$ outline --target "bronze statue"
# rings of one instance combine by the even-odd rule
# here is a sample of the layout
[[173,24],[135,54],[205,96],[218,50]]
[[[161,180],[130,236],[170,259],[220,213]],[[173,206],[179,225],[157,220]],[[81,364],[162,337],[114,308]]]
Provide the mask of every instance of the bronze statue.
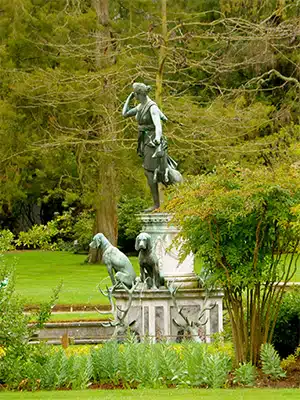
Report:
[[136,238],[135,247],[136,251],[138,251],[138,257],[140,268],[140,278],[141,282],[146,282],[148,289],[158,289],[162,286],[164,286],[164,278],[160,270],[159,265],[159,261],[157,256],[155,252],[154,244],[151,235],[145,232],[141,232]]
[[[167,142],[162,132],[162,121],[167,121],[166,117],[159,108],[156,103],[149,98],[148,94],[151,88],[143,83],[133,83],[133,91],[127,98],[121,114],[125,117],[135,116],[138,123],[138,143],[137,152],[143,159],[143,164],[144,170],[151,192],[153,200],[153,206],[144,211],[149,212],[159,208],[160,202],[158,188],[158,183],[161,182],[166,186],[170,184],[182,182],[182,175],[176,170],[177,164],[174,160],[169,157],[167,153]],[[130,108],[130,102],[134,97],[140,102],[135,108]]]
[[133,267],[130,261],[127,256],[118,249],[111,244],[105,236],[101,233],[97,233],[93,238],[92,242],[90,243],[90,247],[95,249],[99,248],[102,252],[102,257],[103,261],[106,266],[113,285],[113,289],[121,287],[124,285],[129,288],[133,287],[136,280],[136,275]]

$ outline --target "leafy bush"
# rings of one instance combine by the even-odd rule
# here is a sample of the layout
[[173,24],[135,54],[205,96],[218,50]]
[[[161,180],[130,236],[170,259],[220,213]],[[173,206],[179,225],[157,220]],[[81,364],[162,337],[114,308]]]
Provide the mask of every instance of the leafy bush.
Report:
[[263,373],[270,376],[271,378],[276,380],[286,376],[286,374],[283,370],[280,365],[280,358],[278,352],[274,349],[273,345],[269,343],[266,343],[261,346],[261,350],[260,354],[262,365],[262,369]]
[[[300,220],[293,210],[300,202],[300,175],[288,166],[278,167],[271,172],[266,168],[252,170],[240,167],[236,162],[217,168],[216,173],[199,176],[187,177],[182,185],[170,187],[169,193],[170,199],[164,209],[172,214],[172,224],[181,227],[179,235],[183,240],[181,251],[182,258],[193,250],[202,261],[202,267],[211,278],[205,285],[207,289],[214,284],[224,290],[226,303],[230,318],[237,362],[246,362],[250,355],[252,364],[258,363],[260,345],[273,334],[273,322],[269,317],[272,310],[277,315],[278,300],[285,289],[283,285],[274,292],[274,281],[289,282],[297,268],[297,247],[299,243],[299,236],[296,228]],[[291,245],[294,250],[289,255],[289,261],[286,265],[286,249]]]
[[58,228],[57,228],[55,220],[47,222],[47,225],[34,225],[31,229],[26,232],[20,232],[18,238],[16,242],[17,246],[21,246],[29,248],[39,248],[42,250],[56,250],[57,246],[53,239],[59,232]]
[[162,343],[152,344],[148,341],[138,343],[131,337],[123,345],[113,341],[109,341],[102,345],[92,348],[90,352],[84,354],[81,350],[80,354],[73,353],[69,355],[62,349],[53,348],[43,345],[31,346],[31,350],[26,356],[10,357],[6,360],[6,372],[1,380],[6,383],[10,389],[36,390],[37,389],[50,390],[62,388],[84,389],[92,383],[106,383],[134,388],[139,387],[156,388],[164,386],[175,385],[213,387],[222,387],[226,382],[231,366],[231,359],[224,353],[209,353],[207,344],[185,343],[180,346],[168,343]]
[[249,386],[251,387],[255,385],[256,371],[255,366],[254,366],[250,363],[240,363],[238,368],[234,371],[234,377],[233,382],[244,386]]
[[39,248],[42,250],[55,250],[74,251],[74,240],[78,242],[77,250],[81,250],[88,251],[90,241],[92,237],[94,219],[93,214],[86,210],[75,216],[73,214],[73,208],[60,215],[55,215],[54,219],[50,221],[45,225],[35,225],[26,232],[20,232],[16,242],[17,246],[21,246],[27,248]]
[[77,251],[83,250],[88,252],[89,248],[89,242],[90,244],[92,238],[94,221],[94,217],[92,213],[88,211],[84,211],[78,215],[76,219],[77,220],[74,225],[73,229],[73,233],[74,239],[78,241],[78,246]]
[[24,345],[24,340],[29,337],[29,333],[27,325],[29,321],[29,316],[25,316],[23,313],[23,303],[14,293],[14,267],[6,264],[3,254],[0,258],[0,281],[7,280],[8,285],[0,289],[0,345],[7,349],[8,348],[12,348],[18,354],[22,353]]
[[0,233],[0,252],[3,252],[16,249],[15,248],[15,245],[13,244],[14,236],[12,232],[10,230],[6,229],[7,230],[1,230]]
[[4,257],[0,256],[0,282],[7,278],[8,284],[0,289],[0,346],[1,350],[0,365],[0,382],[6,383],[10,388],[19,388],[20,382],[27,389],[34,390],[38,388],[37,380],[41,373],[41,369],[46,356],[46,351],[43,345],[37,346],[33,346],[28,343],[30,339],[37,329],[42,328],[44,323],[49,319],[53,305],[57,299],[60,287],[54,290],[52,298],[46,303],[41,305],[39,310],[36,315],[37,323],[33,326],[28,325],[29,321],[33,316],[23,314],[23,301],[15,294],[14,285],[14,268],[6,263]]
[[183,350],[183,358],[186,364],[187,376],[187,381],[186,383],[192,386],[203,386],[213,388],[223,387],[225,384],[232,365],[231,358],[227,353],[227,348],[216,350],[218,349],[214,345],[201,345],[194,343],[185,343]]
[[273,344],[275,348],[278,352],[281,357],[286,357],[294,352],[297,347],[299,343],[300,329],[300,293],[299,289],[294,289],[294,290],[285,294],[281,305],[279,311],[278,316],[275,327],[273,337]]
[[296,357],[293,353],[286,358],[281,361],[280,365],[282,368],[282,369],[286,371],[290,367],[296,364]]
[[[57,246],[59,250],[68,251],[75,251],[76,252],[81,251],[88,252],[89,248],[89,244],[92,238],[94,221],[94,213],[88,210],[84,210],[80,213],[76,213],[76,209],[70,208],[68,211],[64,211],[62,215],[56,215],[54,219],[58,232],[56,239]],[[77,245],[74,248],[74,241],[76,240]]]
[[231,360],[225,354],[219,353],[208,355],[204,358],[204,362],[201,369],[202,370],[204,383],[210,388],[220,388],[224,386],[227,380],[228,374],[231,369]]

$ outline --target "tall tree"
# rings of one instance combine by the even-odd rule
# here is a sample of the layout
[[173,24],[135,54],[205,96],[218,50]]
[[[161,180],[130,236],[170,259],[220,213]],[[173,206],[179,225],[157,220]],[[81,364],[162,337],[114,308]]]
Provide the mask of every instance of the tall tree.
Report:
[[219,168],[216,173],[196,178],[192,177],[181,187],[174,189],[172,199],[167,206],[167,210],[173,213],[175,222],[182,227],[181,235],[185,241],[185,249],[187,253],[192,250],[203,259],[204,284],[208,286],[216,285],[224,290],[224,298],[231,322],[237,363],[250,361],[255,364],[258,362],[261,343],[271,342],[275,324],[283,294],[286,286],[296,272],[300,255],[299,216],[300,192],[300,171],[296,168],[287,166],[274,169],[262,168],[255,171],[243,169],[232,163],[225,167]]
[[[117,242],[118,227],[117,224],[117,188],[115,163],[113,158],[106,158],[106,163],[100,156],[98,165],[99,173],[99,182],[97,186],[91,186],[95,189],[94,207],[96,211],[95,232],[102,232],[115,246]],[[92,0],[97,14],[98,22],[102,28],[97,31],[97,45],[96,64],[99,69],[108,69],[114,61],[114,57],[111,54],[112,39],[113,35],[109,22],[109,0]],[[99,150],[102,153],[109,153],[113,151],[113,140],[116,140],[116,124],[114,120],[114,111],[116,104],[114,86],[109,75],[103,79],[101,96],[106,99],[105,109],[108,118],[104,118],[106,133],[102,127],[101,134],[110,137],[111,141],[107,144],[103,144]]]

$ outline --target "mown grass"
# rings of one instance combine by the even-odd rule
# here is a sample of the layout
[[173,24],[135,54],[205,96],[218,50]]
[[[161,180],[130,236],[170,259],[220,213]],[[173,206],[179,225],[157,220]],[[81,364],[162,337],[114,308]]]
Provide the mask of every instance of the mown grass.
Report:
[[[22,252],[13,252],[5,254],[5,258],[9,261],[15,263],[16,273],[16,292],[24,298],[27,304],[37,304],[48,300],[52,293],[52,289],[62,282],[64,283],[59,298],[59,304],[67,304],[71,305],[80,304],[106,304],[107,301],[96,288],[103,279],[107,278],[103,285],[111,283],[105,265],[100,264],[92,265],[84,263],[86,256],[74,254],[66,252],[34,251],[24,251]],[[136,270],[138,270],[138,261],[134,256],[131,260]]]
[[[100,264],[92,265],[84,263],[86,256],[63,252],[37,251],[22,251],[18,252],[5,253],[5,258],[16,266],[16,291],[25,298],[27,304],[35,304],[40,303],[49,299],[52,293],[52,289],[62,281],[63,285],[59,300],[59,304],[66,304],[70,305],[83,304],[107,304],[107,300],[100,293],[97,288],[99,283],[106,278],[102,285],[110,284],[110,280],[105,265]],[[129,257],[138,275],[139,269],[137,257]],[[293,279],[293,281],[300,282],[300,265]],[[200,260],[196,260],[195,265],[195,271],[199,272],[201,268],[201,264]]]
[[[113,319],[113,315],[111,314],[100,314],[96,312],[75,312],[57,313],[53,312],[49,320],[49,322],[53,322],[84,321],[97,321],[104,320]],[[32,322],[34,322],[36,318],[32,318]]]
[[63,399],[82,400],[96,399],[109,400],[127,399],[160,400],[170,399],[175,400],[192,400],[196,399],[203,400],[288,400],[297,400],[300,398],[299,389],[214,389],[162,389],[152,390],[147,389],[143,390],[94,390],[72,391],[31,392],[0,392],[0,399],[4,398],[10,400],[22,399],[59,400]]

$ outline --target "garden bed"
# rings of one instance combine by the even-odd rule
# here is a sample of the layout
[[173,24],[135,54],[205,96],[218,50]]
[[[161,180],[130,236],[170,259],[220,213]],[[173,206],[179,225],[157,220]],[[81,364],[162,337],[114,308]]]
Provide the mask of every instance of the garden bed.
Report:
[[294,362],[296,363],[292,365],[287,368],[287,374],[286,378],[280,379],[282,380],[275,381],[268,377],[263,375],[262,371],[260,369],[259,371],[259,375],[256,382],[256,386],[258,387],[281,388],[300,388],[300,358],[299,358]]

